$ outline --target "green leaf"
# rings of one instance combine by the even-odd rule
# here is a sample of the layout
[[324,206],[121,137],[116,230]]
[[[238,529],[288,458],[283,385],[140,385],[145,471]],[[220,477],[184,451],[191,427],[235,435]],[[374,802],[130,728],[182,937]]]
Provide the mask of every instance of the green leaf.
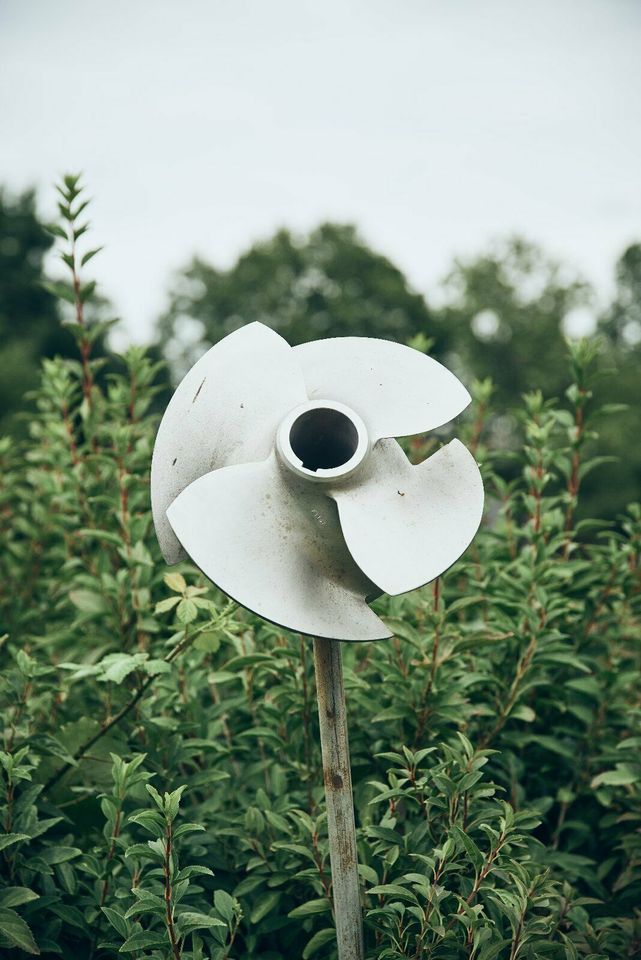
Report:
[[221,915],[226,922],[230,927],[234,919],[235,907],[235,903],[234,899],[230,894],[223,890],[216,890],[214,893],[214,904],[215,908]]
[[69,194],[74,196],[78,193],[82,191],[83,187],[78,188],[78,184],[83,173],[79,173],[77,174],[65,174],[63,177],[63,182]]
[[61,299],[72,304],[75,304],[76,300],[75,294],[72,288],[68,285],[62,282],[44,282],[40,285],[51,294],[58,299]]
[[[84,200],[74,209],[72,211],[72,215],[74,219],[77,219],[84,209],[90,204],[91,200]],[[78,191],[79,194],[82,191]]]
[[166,915],[166,906],[162,898],[146,891],[133,888],[133,892],[137,899],[136,903],[128,909],[124,916],[126,920],[144,914],[150,914],[163,917]]
[[316,859],[313,850],[308,848],[301,844],[294,844],[281,841],[277,841],[272,844],[273,849],[278,850],[286,850],[309,859],[312,863],[316,863]]
[[197,638],[194,644],[195,648],[202,651],[210,653],[215,653],[220,648],[221,642],[221,636],[219,631],[215,631],[203,631]]
[[39,955],[40,951],[34,939],[30,928],[26,922],[22,919],[16,911],[2,907],[0,910],[0,932],[6,940],[13,946],[17,947],[26,952],[33,955]]
[[282,833],[289,834],[290,830],[290,823],[281,815],[273,812],[273,811],[265,809],[263,813],[269,824]]
[[169,941],[167,936],[146,931],[140,931],[131,935],[120,948],[119,952],[124,953],[153,948],[169,947]]
[[114,927],[121,937],[125,939],[128,937],[130,929],[130,925],[124,917],[123,915],[113,908],[103,906],[101,909],[113,927]]
[[182,785],[170,793],[165,793],[165,814],[168,820],[173,821],[177,815],[179,810],[180,801],[182,794],[186,788],[186,785]]
[[125,858],[133,857],[141,859],[146,859],[163,861],[163,853],[151,845],[151,840],[146,843],[138,843],[128,846],[125,852]]
[[9,834],[0,835],[0,851],[3,850],[10,845],[17,842],[30,839],[29,835],[18,833],[7,833]]
[[627,411],[629,408],[629,404],[617,402],[605,403],[596,412],[601,415],[612,415]]
[[150,659],[152,660],[147,660],[142,664],[142,668],[145,673],[151,676],[155,676],[161,674],[171,673],[173,668],[171,664],[164,660],[156,659]]
[[605,785],[614,786],[634,784],[640,780],[640,774],[626,767],[619,767],[619,768],[604,772],[593,778],[590,785],[594,788]]
[[182,599],[179,603],[176,612],[177,619],[180,623],[187,624],[195,620],[198,614],[197,607],[193,600],[189,599]]
[[536,718],[536,714],[532,708],[524,704],[520,704],[513,708],[509,715],[513,719],[520,719],[529,723],[533,722]]
[[85,253],[81,259],[80,266],[85,266],[91,259],[104,248],[100,246]]
[[127,654],[121,653],[107,655],[100,663],[102,670],[102,674],[99,679],[106,682],[111,682],[119,684],[131,673],[142,666],[148,658],[146,653]]
[[81,849],[64,845],[55,845],[46,848],[40,855],[43,861],[50,865],[65,863],[81,855],[83,851]]
[[120,547],[124,546],[122,537],[112,531],[84,527],[77,531],[76,536],[101,540],[108,542]]
[[55,223],[51,223],[49,224],[43,224],[44,229],[49,233],[54,236],[61,239],[66,240],[69,238],[65,230],[59,225]]
[[327,898],[317,898],[309,901],[295,908],[288,913],[289,918],[298,918],[326,912],[330,910],[330,905]]
[[158,809],[164,814],[165,805],[163,798],[156,788],[150,783],[145,784],[145,788],[150,796],[151,796]]
[[484,862],[485,858],[483,853],[477,845],[469,835],[457,826],[451,828],[451,835],[456,838],[467,854],[476,870],[480,869]]
[[259,896],[252,909],[249,921],[253,924],[257,924],[277,906],[281,899],[281,894],[276,891],[272,891]]
[[417,899],[413,891],[394,883],[380,885],[373,887],[367,891],[368,895],[381,895],[388,899],[396,897],[406,900],[413,903],[418,903]]
[[597,699],[599,699],[601,692],[601,688],[595,677],[590,676],[567,681],[565,685],[570,689],[579,691]]
[[214,876],[214,872],[210,868],[200,865],[188,865],[179,871],[176,877],[178,881],[195,876]]
[[487,597],[480,595],[476,595],[472,596],[468,596],[457,599],[447,606],[447,612],[451,613],[459,611],[473,605],[477,605],[487,603]]
[[179,915],[177,919],[177,925],[181,936],[184,936],[194,930],[199,929],[217,927],[227,927],[226,923],[219,919],[194,911],[188,911]]
[[16,886],[8,886],[0,891],[0,907],[8,908],[18,906],[39,898],[39,895],[29,888]]
[[303,960],[307,960],[315,954],[324,945],[334,941],[336,937],[336,930],[333,928],[325,928],[316,932],[308,942],[304,949],[302,954]]
[[164,832],[164,822],[162,817],[157,811],[147,810],[143,810],[129,816],[129,821],[138,824],[150,832],[157,837],[161,837]]
[[204,825],[197,823],[189,822],[180,825],[174,832],[174,838],[176,839],[186,834],[194,832],[201,832],[205,830]]
[[169,573],[164,576],[164,583],[174,592],[183,594],[187,588],[186,582],[183,576],[179,573]]
[[166,612],[172,609],[179,603],[181,598],[178,596],[171,596],[155,604],[154,612],[157,614]]
[[378,884],[378,877],[376,871],[370,866],[363,864],[358,864],[358,873],[366,882],[374,885]]
[[104,613],[106,608],[104,600],[101,595],[89,590],[83,589],[78,589],[70,591],[69,596],[72,603],[82,612],[95,614]]

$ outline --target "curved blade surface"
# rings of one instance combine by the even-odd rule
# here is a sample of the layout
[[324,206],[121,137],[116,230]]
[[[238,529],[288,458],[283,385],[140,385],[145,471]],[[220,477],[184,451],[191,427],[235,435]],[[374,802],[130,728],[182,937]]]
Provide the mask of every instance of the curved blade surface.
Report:
[[460,441],[453,440],[419,465],[412,466],[395,440],[381,440],[373,450],[367,463],[356,479],[341,487],[332,487],[331,496],[336,500],[345,541],[356,563],[379,588],[392,595],[407,592],[433,580],[454,563],[469,545],[477,530],[482,517],[484,497],[481,475],[474,457]]
[[293,352],[301,366],[310,399],[326,399],[337,400],[353,408],[365,421],[373,443],[382,438],[413,435],[433,429],[457,417],[470,403],[471,397],[463,385],[449,370],[433,359],[412,348],[386,340],[360,337],[343,337],[309,342],[295,347]]
[[383,639],[392,635],[364,600],[379,593],[372,582],[359,570],[346,547],[340,527],[335,503],[314,485],[285,475],[273,454],[264,462],[232,466],[209,473],[189,485],[168,508],[167,515],[173,530],[191,558],[216,585],[236,601],[265,618],[288,629],[315,636],[352,641]]
[[227,465],[261,460],[268,456],[273,446],[277,427],[289,410],[307,399],[304,381],[291,347],[281,336],[260,323],[251,323],[232,333],[210,349],[190,370],[177,388],[165,412],[156,437],[151,470],[151,494],[154,523],[162,553],[168,563],[178,562],[185,554],[166,517],[167,508],[181,491],[197,478],[211,471]]

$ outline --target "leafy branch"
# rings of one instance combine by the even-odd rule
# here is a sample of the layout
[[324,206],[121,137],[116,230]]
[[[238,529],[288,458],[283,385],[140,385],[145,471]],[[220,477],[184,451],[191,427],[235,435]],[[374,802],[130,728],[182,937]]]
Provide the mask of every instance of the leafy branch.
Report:
[[[158,674],[154,672],[138,685],[138,689],[117,713],[93,735],[74,751],[69,760],[50,776],[43,786],[43,791],[47,792],[61,780],[70,769],[74,768],[101,739],[126,718],[141,700],[152,685]],[[170,664],[192,645],[201,634],[211,631],[219,626],[220,621],[228,615],[227,608],[219,617],[211,620],[186,633],[181,639],[166,655],[161,661],[165,664]]]

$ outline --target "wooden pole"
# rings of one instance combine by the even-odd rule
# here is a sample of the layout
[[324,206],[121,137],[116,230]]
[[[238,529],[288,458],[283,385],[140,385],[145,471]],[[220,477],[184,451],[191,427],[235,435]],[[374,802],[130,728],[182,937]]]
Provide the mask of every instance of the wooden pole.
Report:
[[327,810],[334,910],[339,960],[364,960],[362,915],[360,900],[355,827],[345,700],[340,641],[314,638],[314,655],[322,756]]

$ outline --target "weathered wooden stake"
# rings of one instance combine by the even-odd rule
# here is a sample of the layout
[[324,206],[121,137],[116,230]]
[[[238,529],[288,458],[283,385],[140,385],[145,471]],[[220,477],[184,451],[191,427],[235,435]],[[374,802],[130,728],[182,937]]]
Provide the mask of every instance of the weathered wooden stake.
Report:
[[321,744],[327,811],[334,909],[339,960],[364,960],[362,915],[360,900],[356,840],[347,724],[340,641],[316,638],[313,642]]

